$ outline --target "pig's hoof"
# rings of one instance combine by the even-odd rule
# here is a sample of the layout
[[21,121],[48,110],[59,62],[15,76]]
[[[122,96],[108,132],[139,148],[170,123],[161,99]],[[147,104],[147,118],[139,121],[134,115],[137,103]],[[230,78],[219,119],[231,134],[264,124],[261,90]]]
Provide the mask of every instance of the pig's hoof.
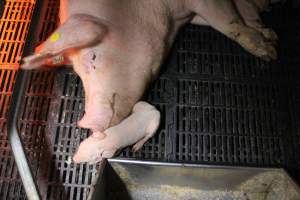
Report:
[[[264,45],[266,46],[258,47],[257,54],[259,57],[266,61],[276,60],[277,58],[277,52],[274,46],[272,45]],[[260,51],[262,52],[259,52]]]
[[274,44],[277,44],[278,38],[277,34],[272,29],[266,28],[262,28],[258,29],[263,35],[266,39]]
[[272,45],[274,44],[263,43],[261,44],[257,44],[255,49],[253,50],[253,54],[256,55],[266,61],[276,60],[277,58],[277,52],[274,46]]
[[277,58],[277,53],[273,43],[269,41],[265,38],[263,34],[259,32],[254,29],[245,27],[237,34],[236,35],[234,39],[235,40],[243,47],[248,51],[253,54],[267,61],[274,60],[278,59]]

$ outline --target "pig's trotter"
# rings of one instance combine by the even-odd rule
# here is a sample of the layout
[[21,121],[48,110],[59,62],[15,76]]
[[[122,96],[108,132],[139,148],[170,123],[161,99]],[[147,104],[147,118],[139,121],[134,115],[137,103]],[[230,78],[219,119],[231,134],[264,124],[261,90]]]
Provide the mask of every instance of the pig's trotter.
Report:
[[[263,23],[259,15],[259,11],[260,12],[268,5],[268,1],[264,0],[257,0],[256,2],[252,0],[234,0],[235,3],[240,14],[243,18],[246,25],[252,28],[253,28],[262,34],[266,39],[267,40],[275,44],[277,43],[278,37],[276,33],[271,29],[267,28],[266,27]],[[256,4],[261,3],[261,6]]]
[[271,29],[267,28],[257,28],[257,30],[261,32],[265,38],[274,44],[277,44],[278,38],[277,34]]
[[[190,4],[192,10],[202,17],[210,25],[217,30],[221,32],[233,40],[237,42],[245,49],[251,53],[266,60],[277,59],[277,54],[274,45],[269,41],[275,39],[274,34],[270,34],[266,32],[262,33],[255,29],[250,27],[245,24],[238,11],[234,5],[233,1],[229,0],[197,0]],[[270,38],[266,38],[265,35],[272,37]],[[240,0],[245,1],[247,0]]]
[[273,43],[272,42],[267,40],[262,34],[254,29],[248,27],[240,28],[240,32],[231,32],[233,40],[237,41],[239,44],[251,53],[267,61],[274,60],[277,58],[277,53]]

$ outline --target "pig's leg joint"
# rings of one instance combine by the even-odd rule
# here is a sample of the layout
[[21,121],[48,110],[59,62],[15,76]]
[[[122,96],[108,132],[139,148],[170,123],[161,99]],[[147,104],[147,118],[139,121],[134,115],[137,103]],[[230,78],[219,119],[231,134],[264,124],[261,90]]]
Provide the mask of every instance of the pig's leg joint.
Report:
[[151,136],[149,135],[147,135],[144,137],[136,143],[134,145],[132,148],[132,151],[135,152],[139,150],[140,148],[141,150],[141,148],[144,144],[144,143],[148,141],[149,138],[150,140]]
[[146,142],[154,135],[158,128],[160,123],[160,112],[156,110],[151,110],[153,111],[148,111],[151,116],[152,116],[151,119],[150,123],[148,124],[145,130],[146,130],[146,135],[135,144],[132,148],[133,151],[135,152],[139,150],[144,144]]
[[110,150],[104,150],[102,154],[102,158],[111,158],[117,153],[117,149],[112,149]]

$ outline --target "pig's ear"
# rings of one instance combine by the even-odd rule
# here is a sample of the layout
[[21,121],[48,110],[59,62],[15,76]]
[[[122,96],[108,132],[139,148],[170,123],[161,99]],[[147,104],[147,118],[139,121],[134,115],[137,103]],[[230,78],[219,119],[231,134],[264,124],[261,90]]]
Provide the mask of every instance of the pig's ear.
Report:
[[103,38],[106,34],[107,30],[106,26],[101,23],[100,20],[95,18],[91,16],[83,15],[73,15],[53,33],[45,42],[36,49],[37,53],[35,55],[24,58],[22,68],[27,69],[32,69],[37,68],[43,65],[52,64],[46,62],[53,60],[59,62],[59,58],[66,58],[68,54],[74,51],[100,43]]
[[107,30],[106,25],[102,24],[100,20],[94,17],[80,14],[81,15],[73,15],[64,23],[48,38],[40,49],[39,49],[41,54],[47,54],[54,55],[61,54],[67,51],[72,50],[80,49],[86,47],[94,45],[100,42],[106,34]]
[[48,68],[55,67],[63,65],[70,65],[71,63],[67,56],[63,55],[64,54],[53,56],[44,54],[40,54],[39,53],[23,58],[21,66],[22,69],[26,69],[26,70],[39,68],[43,67],[44,68]]

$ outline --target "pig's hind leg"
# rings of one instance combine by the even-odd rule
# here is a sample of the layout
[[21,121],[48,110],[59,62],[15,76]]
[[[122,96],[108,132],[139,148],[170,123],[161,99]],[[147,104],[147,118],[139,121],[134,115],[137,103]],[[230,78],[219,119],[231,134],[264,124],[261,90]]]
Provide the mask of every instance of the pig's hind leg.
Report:
[[101,161],[104,158],[110,158],[114,156],[117,151],[127,146],[135,144],[133,148],[135,151],[141,148],[146,141],[153,136],[158,128],[160,120],[160,114],[158,110],[153,106],[145,102],[139,102],[134,106],[132,114],[121,122],[121,123],[102,132],[95,133],[91,136],[82,142],[79,147],[73,158],[74,162],[79,163],[83,162],[94,163]]
[[86,47],[91,46],[100,42],[106,34],[107,30],[106,26],[101,23],[97,18],[88,15],[80,14],[70,16],[68,20],[64,23],[41,45],[37,49],[37,53],[31,56],[26,57],[23,59],[24,65],[23,63],[22,68],[27,69],[33,69],[51,63],[49,61],[54,60],[54,65],[56,64],[55,61],[59,62],[59,59],[64,59],[64,55],[66,55],[74,50],[79,49]]
[[190,1],[189,8],[193,11],[198,15],[202,17],[208,24],[217,30],[221,32],[230,38],[237,42],[248,51],[253,54],[266,60],[276,59],[277,55],[275,48],[271,42],[268,42],[262,34],[262,33],[248,26],[244,23],[242,18],[236,8],[234,4],[231,0],[196,0],[194,1]]

